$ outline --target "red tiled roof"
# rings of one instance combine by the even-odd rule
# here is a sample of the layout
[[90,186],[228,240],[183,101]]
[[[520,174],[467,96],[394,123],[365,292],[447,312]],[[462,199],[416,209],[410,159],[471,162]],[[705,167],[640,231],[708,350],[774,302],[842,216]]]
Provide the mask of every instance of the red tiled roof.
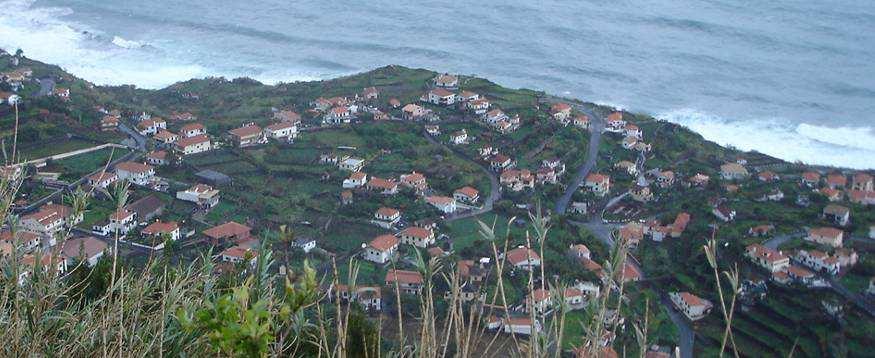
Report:
[[533,291],[530,293],[529,298],[534,300],[534,302],[538,302],[543,301],[549,299],[551,295],[549,290],[543,289],[537,289]]
[[249,125],[245,126],[228,131],[232,135],[241,138],[254,136],[258,135],[262,132],[262,128],[256,125]]
[[813,228],[809,230],[809,234],[812,235],[822,236],[823,237],[836,238],[843,234],[842,230],[830,227],[816,227],[818,228]]
[[845,175],[838,173],[832,173],[834,174],[829,174],[827,177],[827,183],[831,185],[834,185],[843,186],[847,184],[847,178]]
[[379,251],[383,251],[384,252],[389,250],[398,245],[399,241],[398,238],[393,235],[385,234],[387,235],[381,235],[372,240],[369,245],[370,246]]
[[376,177],[372,177],[367,184],[370,188],[371,187],[387,190],[385,189],[393,189],[398,185],[394,182],[386,179]]
[[401,236],[411,236],[416,238],[423,239],[429,238],[432,234],[431,230],[420,227],[415,226],[411,226],[402,231]]
[[471,198],[475,197],[479,195],[479,192],[475,189],[474,188],[469,186],[464,187],[456,190],[455,193],[458,193],[468,197]]
[[819,181],[821,177],[820,173],[812,171],[807,171],[802,174],[803,179],[810,182],[815,182]]
[[266,129],[272,131],[277,131],[294,127],[295,123],[289,121],[285,121],[283,122],[275,123],[267,126]]
[[426,197],[426,201],[431,204],[438,205],[446,205],[451,203],[456,199],[450,198],[452,197],[438,196],[428,196],[430,197]]
[[176,145],[179,147],[184,148],[188,146],[199,144],[204,142],[208,142],[210,141],[209,137],[203,134],[202,134],[191,137],[183,138],[176,142]]
[[423,284],[423,276],[419,272],[403,270],[396,270],[392,269],[387,272],[385,281],[388,283],[395,282],[406,284]]
[[551,112],[554,113],[562,112],[571,110],[571,106],[565,103],[556,103],[551,106]]
[[604,183],[609,181],[610,180],[609,176],[603,174],[597,173],[590,173],[586,178],[586,182],[597,183]]
[[233,246],[222,251],[222,255],[233,257],[242,258],[240,259],[246,258],[247,252],[252,257],[257,256],[258,252],[250,249],[251,248],[246,248],[239,246]]
[[447,97],[452,96],[455,94],[454,93],[443,88],[435,88],[429,92],[439,97]]
[[80,253],[84,254],[85,258],[90,258],[107,249],[108,244],[100,240],[93,237],[81,237],[83,238],[78,238],[66,240],[63,245],[63,253],[69,257],[80,257]]
[[399,214],[401,213],[397,209],[385,207],[381,207],[377,210],[376,214],[379,216],[388,217],[394,216]]
[[122,209],[113,213],[110,217],[111,220],[120,221],[122,221],[134,215],[134,212],[130,211],[126,209]]
[[813,277],[814,275],[811,271],[802,267],[795,265],[791,265],[788,269],[788,273],[792,274],[793,276],[800,277]]
[[167,152],[163,150],[158,150],[160,151],[153,151],[147,154],[147,157],[150,158],[158,160],[165,160],[167,156]]
[[530,249],[522,247],[524,248],[516,248],[509,251],[506,254],[507,259],[510,263],[515,265],[519,263],[525,262],[529,258],[533,260],[540,260],[539,255],[534,251]]
[[754,255],[763,259],[771,263],[772,263],[786,259],[788,257],[781,252],[764,246],[760,244],[752,244],[747,247],[747,251],[754,251]]
[[152,167],[146,164],[134,162],[123,162],[116,165],[116,169],[125,171],[133,173],[144,173],[152,170]]
[[203,232],[206,236],[216,239],[220,239],[235,236],[247,235],[251,229],[251,228],[245,225],[240,224],[233,221],[231,221],[208,229]]
[[693,307],[694,306],[710,306],[711,303],[699,297],[688,292],[680,292],[679,295],[682,300],[689,306]]
[[100,182],[117,176],[113,173],[107,172],[100,172],[91,175],[87,178],[95,182]]
[[142,233],[148,235],[156,235],[169,233],[179,228],[178,224],[175,222],[162,222],[158,221],[149,225],[142,230]]

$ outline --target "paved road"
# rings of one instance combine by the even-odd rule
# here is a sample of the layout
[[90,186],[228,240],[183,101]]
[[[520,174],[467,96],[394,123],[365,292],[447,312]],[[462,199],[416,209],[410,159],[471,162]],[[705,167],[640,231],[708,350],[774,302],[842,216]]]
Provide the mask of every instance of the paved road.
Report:
[[792,233],[779,235],[769,239],[763,243],[763,247],[764,246],[768,248],[777,250],[779,246],[783,245],[783,244],[792,239],[800,237],[804,235],[804,233],[796,232],[798,233]]
[[54,89],[55,85],[55,81],[50,78],[43,78],[39,79],[40,89],[36,92],[35,97],[39,97],[51,95]]
[[[694,331],[689,321],[680,313],[675,308],[665,293],[656,287],[651,286],[660,296],[660,302],[667,312],[671,320],[678,330],[681,358],[693,358],[694,337]],[[586,227],[597,239],[613,250],[615,243],[611,234],[618,226],[615,224],[604,223],[602,219],[597,217],[586,222],[572,221],[568,221],[574,225]],[[633,255],[628,254],[627,258],[627,262],[637,269],[642,275],[642,280],[646,280],[647,278],[638,261]]]
[[120,144],[112,143],[103,144],[91,147],[75,150],[68,152],[53,155],[41,158],[30,160],[13,165],[16,166],[25,166],[29,164],[33,164],[42,163],[46,162],[50,160],[59,160],[74,156],[112,147],[119,148],[126,148]]
[[123,123],[119,123],[118,129],[126,134],[130,137],[130,138],[134,140],[136,144],[136,148],[135,149],[142,152],[146,152],[146,144],[147,140],[146,137],[141,134],[135,130],[131,129],[127,124]]
[[868,314],[872,317],[875,317],[875,306],[868,300],[860,294],[850,291],[839,281],[835,277],[824,275],[832,290],[846,299],[854,303],[859,308]]
[[587,115],[591,119],[590,124],[590,131],[591,133],[587,155],[585,162],[578,168],[574,177],[567,187],[565,192],[557,202],[554,211],[558,214],[564,214],[568,207],[574,192],[578,189],[595,165],[598,156],[598,152],[605,123],[603,119],[594,115],[594,113],[583,106],[576,104],[572,104],[573,107]]
[[693,358],[694,332],[690,324],[685,317],[675,309],[667,294],[663,293],[660,293],[660,303],[665,307],[670,319],[678,329],[680,354],[682,358]]
[[488,197],[483,201],[483,205],[479,209],[467,211],[459,214],[449,216],[444,221],[451,222],[457,220],[480,215],[492,211],[494,203],[501,198],[500,184],[496,174],[483,164],[475,160],[469,158],[462,152],[456,148],[447,145],[438,141],[422,129],[423,136],[432,144],[440,146],[452,152],[462,158],[476,165],[486,174],[490,181],[490,191]]

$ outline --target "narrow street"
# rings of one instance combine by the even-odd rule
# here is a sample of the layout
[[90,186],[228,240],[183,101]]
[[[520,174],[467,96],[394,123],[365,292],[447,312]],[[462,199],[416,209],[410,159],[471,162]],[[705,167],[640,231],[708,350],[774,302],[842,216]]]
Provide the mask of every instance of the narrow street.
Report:
[[602,133],[605,125],[604,120],[598,117],[591,111],[578,104],[571,104],[575,109],[584,113],[590,118],[590,132],[591,134],[585,162],[577,169],[575,175],[567,187],[566,190],[557,202],[554,211],[558,214],[564,214],[570,204],[573,194],[581,185],[586,177],[595,166],[598,155],[598,149],[600,145]]

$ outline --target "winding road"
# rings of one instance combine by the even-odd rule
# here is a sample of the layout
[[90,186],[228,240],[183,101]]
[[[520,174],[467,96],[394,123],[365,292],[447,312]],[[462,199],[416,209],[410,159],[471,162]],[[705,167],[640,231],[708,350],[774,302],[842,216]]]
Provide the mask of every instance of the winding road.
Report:
[[494,202],[499,200],[501,196],[499,179],[488,167],[477,161],[469,158],[462,152],[457,149],[440,142],[430,135],[423,128],[422,133],[426,140],[430,143],[441,147],[476,165],[486,174],[490,181],[490,189],[489,196],[485,199],[483,204],[479,209],[471,210],[450,216],[445,219],[446,222],[451,222],[457,220],[475,216],[489,212],[493,209]]
[[[583,105],[577,104],[572,104],[573,108],[591,117],[590,128],[591,135],[585,162],[577,169],[576,174],[554,207],[556,214],[564,214],[569,206],[572,196],[595,166],[601,141],[601,137],[605,126],[605,121]],[[653,286],[659,295],[661,304],[665,309],[672,322],[678,329],[680,354],[681,358],[692,358],[694,345],[695,333],[690,323],[681,313],[677,311],[665,292]],[[611,249],[616,245],[611,235],[618,225],[606,223],[603,219],[603,209],[601,214],[587,222],[569,221],[573,225],[586,227],[593,235]],[[626,260],[641,273],[642,280],[646,280],[646,276],[637,259],[629,253]],[[643,172],[645,158],[642,153],[636,161],[639,172]],[[605,207],[612,205],[626,196],[628,191],[608,201],[610,202]],[[544,101],[549,104],[552,101]]]
[[581,185],[596,163],[598,152],[605,123],[603,119],[594,115],[594,113],[580,104],[571,104],[575,109],[587,115],[591,119],[590,124],[590,132],[591,134],[586,159],[584,163],[578,168],[574,177],[567,187],[566,190],[557,202],[554,209],[557,214],[565,214],[574,193]]

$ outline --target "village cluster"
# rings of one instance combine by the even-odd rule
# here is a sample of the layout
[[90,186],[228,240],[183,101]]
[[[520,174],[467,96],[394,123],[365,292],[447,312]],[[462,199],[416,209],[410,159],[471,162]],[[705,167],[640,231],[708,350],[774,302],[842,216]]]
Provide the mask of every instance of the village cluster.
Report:
[[[806,230],[802,238],[817,248],[786,252],[769,243],[775,236],[775,226],[767,222],[749,228],[748,235],[770,240],[745,247],[745,257],[775,284],[829,287],[832,278],[858,264],[859,254],[844,244],[856,238],[844,230],[852,221],[851,208],[845,202],[867,206],[875,205],[875,184],[871,175],[861,172],[854,173],[805,171],[796,178],[784,178],[769,169],[754,169],[743,160],[725,163],[711,173],[679,173],[666,169],[644,170],[644,157],[653,150],[642,129],[618,110],[602,119],[592,118],[568,103],[558,102],[549,104],[549,116],[560,125],[585,130],[599,130],[618,139],[625,152],[640,157],[639,161],[620,160],[610,165],[615,174],[634,178],[627,190],[618,191],[607,171],[592,170],[581,182],[580,189],[588,200],[571,202],[572,214],[597,215],[607,223],[616,224],[611,236],[635,249],[647,238],[657,243],[674,239],[695,239],[686,234],[694,219],[728,225],[738,215],[728,197],[752,182],[772,186],[757,200],[780,201],[785,199],[778,183],[792,181],[812,195],[822,195],[830,202],[822,208],[822,220]],[[138,158],[119,162],[86,176],[82,188],[98,200],[108,200],[122,181],[149,191],[168,192],[172,180],[158,176],[158,167],[177,165],[190,157],[224,147],[247,148],[272,143],[291,144],[311,128],[353,125],[366,116],[376,121],[421,121],[424,134],[433,139],[443,137],[441,113],[449,111],[501,136],[515,132],[526,122],[519,114],[508,114],[483,95],[465,89],[462,78],[442,73],[432,79],[417,103],[403,103],[394,97],[381,104],[381,89],[370,86],[351,96],[314,99],[303,117],[293,109],[276,109],[259,124],[254,121],[220,134],[214,134],[191,112],[174,112],[166,119],[144,113],[125,116],[121,111],[102,108],[99,129],[105,131],[131,131],[130,135],[153,145]],[[344,172],[344,177],[336,180],[340,203],[347,206],[370,196],[389,197],[405,192],[434,209],[435,219],[409,221],[398,207],[382,206],[364,219],[386,231],[382,234],[367,238],[355,255],[386,270],[383,282],[328,287],[330,298],[356,302],[372,314],[384,309],[383,294],[397,288],[405,294],[421,295],[425,278],[402,255],[404,246],[423,251],[430,257],[454,261],[461,275],[461,301],[485,303],[485,284],[496,263],[488,257],[455,257],[441,244],[440,221],[491,208],[493,199],[471,185],[457,185],[443,192],[432,188],[424,172],[412,171],[393,177],[368,174],[370,161],[350,147],[321,153],[314,161]],[[171,242],[200,240],[221,248],[215,258],[229,270],[253,268],[258,258],[259,237],[249,225],[228,221],[197,233],[182,222],[162,220],[165,203],[152,194],[126,205],[90,227],[82,228],[83,215],[67,204],[47,202],[20,217],[20,226],[0,230],[0,254],[22,251],[25,264],[39,263],[63,275],[75,261],[93,265],[111,250],[113,239],[144,250],[159,251]],[[488,328],[521,335],[543,330],[542,322],[532,320],[529,311],[547,315],[562,301],[572,310],[584,309],[610,278],[586,245],[579,243],[570,245],[564,257],[541,258],[533,247],[517,246],[499,254],[513,276],[538,269],[547,260],[571,260],[602,281],[575,281],[559,292],[542,289],[532,290],[508,312],[497,306],[485,322]],[[561,158],[541,159],[529,168],[519,167],[518,161],[487,142],[476,144],[477,157],[470,159],[495,175],[503,193],[528,192],[539,186],[563,185],[563,177],[570,177]],[[619,219],[612,222],[605,216],[636,216],[628,207],[660,201],[659,193],[682,187],[693,190],[710,186],[712,174],[719,176],[722,194],[708,200],[712,217],[695,218],[685,211],[666,219]],[[193,204],[193,215],[209,211],[220,203],[220,187],[231,179],[222,173],[206,170],[192,174],[200,181],[174,193],[174,199]],[[668,296],[674,307],[692,322],[706,317],[715,305],[692,292],[668,292]],[[473,148],[478,139],[464,129],[451,131],[441,144],[451,148]],[[640,267],[629,259],[621,270],[621,281],[631,283],[645,279]],[[32,74],[27,68],[0,74],[14,88],[29,80]],[[318,249],[318,239],[302,237],[292,243],[306,254]],[[622,199],[599,214],[593,207],[613,193]],[[11,105],[22,99],[15,93],[3,93],[0,100]],[[68,102],[70,91],[56,86],[51,94]],[[4,169],[7,179],[23,175],[21,166]],[[808,197],[800,194],[796,205],[810,205]],[[62,233],[73,233],[72,239],[57,242]],[[875,239],[875,225],[869,226],[868,239]],[[875,295],[875,277],[867,289]],[[23,282],[31,272],[24,271],[18,279]],[[613,339],[609,335],[602,343],[607,347]]]

